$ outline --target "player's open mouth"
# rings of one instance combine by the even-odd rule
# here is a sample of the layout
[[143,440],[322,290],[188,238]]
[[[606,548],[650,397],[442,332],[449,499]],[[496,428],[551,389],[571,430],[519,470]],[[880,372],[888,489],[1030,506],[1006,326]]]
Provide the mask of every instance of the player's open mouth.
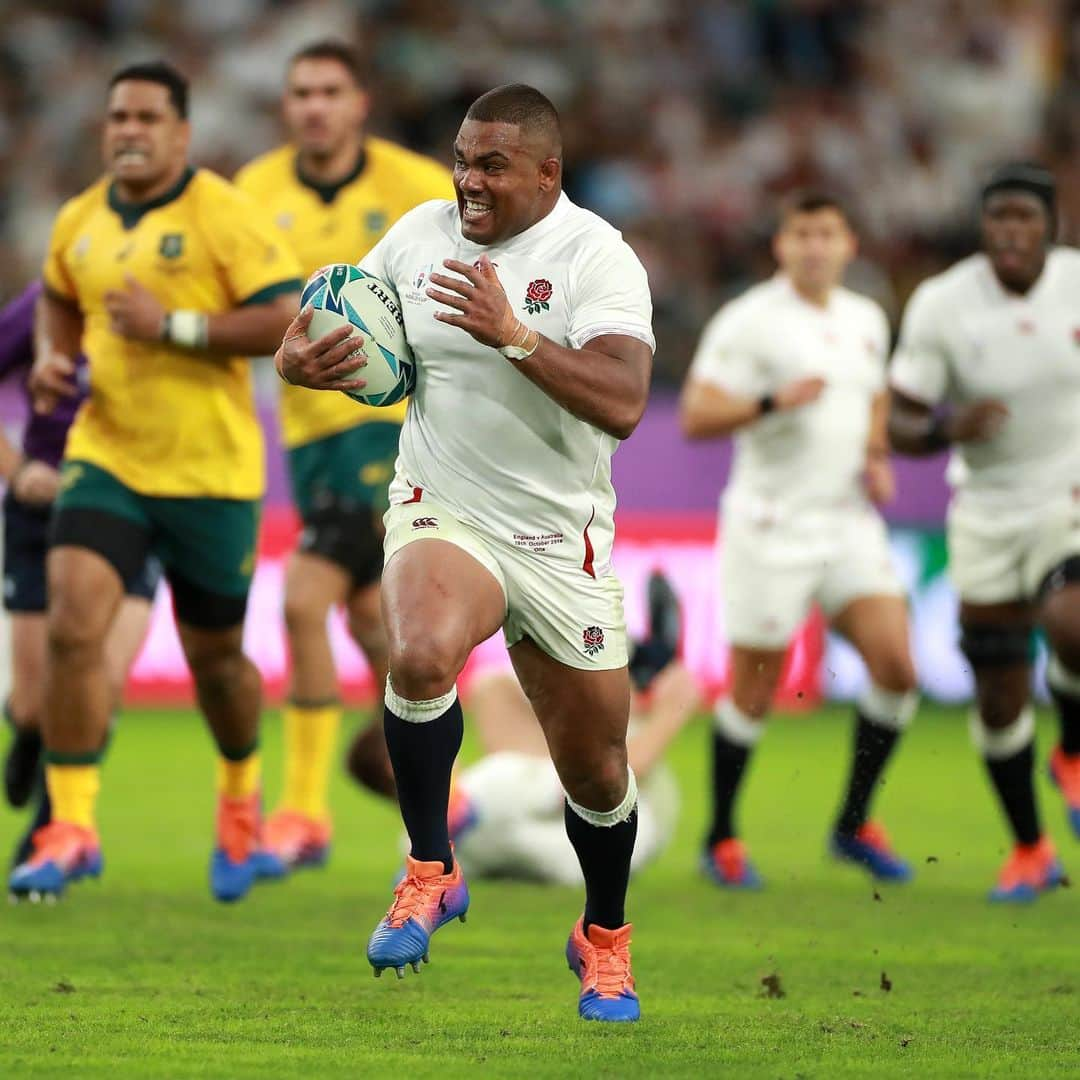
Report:
[[135,148],[124,148],[117,151],[114,155],[114,160],[117,164],[136,163],[145,163],[149,156],[147,152],[141,149]]
[[466,199],[464,203],[463,217],[466,222],[475,223],[485,220],[486,216],[491,213],[493,208],[489,205]]

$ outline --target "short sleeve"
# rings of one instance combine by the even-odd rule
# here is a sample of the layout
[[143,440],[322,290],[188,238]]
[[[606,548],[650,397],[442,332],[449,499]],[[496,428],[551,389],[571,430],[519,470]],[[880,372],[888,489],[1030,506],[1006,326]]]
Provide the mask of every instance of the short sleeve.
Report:
[[939,307],[923,285],[917,289],[909,301],[902,321],[899,341],[889,373],[891,383],[900,393],[932,406],[941,403],[947,395],[949,381],[948,356],[937,311]]
[[576,279],[571,297],[567,338],[571,348],[580,349],[589,341],[602,335],[621,335],[639,339],[655,351],[655,340],[652,329],[652,304],[646,271],[630,247],[621,240],[616,244],[609,245],[583,265]]
[[690,378],[707,383],[730,393],[756,397],[768,391],[761,364],[749,335],[746,321],[737,309],[722,308],[705,326],[690,369]]
[[73,202],[65,205],[55,219],[42,272],[42,279],[47,292],[73,302],[78,300],[78,291],[74,280],[69,272],[67,264],[67,254],[78,226],[79,215],[77,206]]
[[216,217],[213,240],[216,258],[226,279],[230,296],[236,306],[267,303],[282,294],[301,291],[303,283],[302,270],[285,237],[269,217],[253,199],[235,189],[235,199],[221,200],[221,211]]

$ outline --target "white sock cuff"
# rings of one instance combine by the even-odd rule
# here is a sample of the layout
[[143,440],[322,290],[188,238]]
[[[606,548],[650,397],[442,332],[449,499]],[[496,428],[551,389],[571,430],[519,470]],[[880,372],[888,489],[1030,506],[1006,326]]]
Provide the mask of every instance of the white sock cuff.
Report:
[[1055,653],[1051,653],[1048,662],[1046,676],[1048,685],[1063,694],[1074,697],[1080,697],[1080,676],[1068,670]]
[[738,746],[749,747],[754,746],[761,738],[765,726],[763,722],[755,721],[736,706],[731,698],[725,698],[716,704],[714,715],[714,728]]
[[1033,741],[1035,730],[1035,713],[1029,704],[1021,712],[1015,721],[1006,728],[996,729],[987,729],[983,723],[977,709],[972,709],[969,715],[969,730],[973,744],[983,757],[989,760],[1001,760],[1012,756],[1022,750]]
[[628,767],[628,784],[626,792],[620,804],[610,811],[596,811],[585,808],[576,803],[567,795],[567,802],[572,811],[578,816],[590,824],[599,827],[612,827],[621,823],[629,818],[637,804],[638,796],[638,789],[635,775],[632,769]]
[[918,707],[920,695],[918,691],[896,692],[887,690],[871,683],[856,704],[860,714],[878,726],[898,731],[903,730],[909,726]]
[[399,696],[394,690],[389,675],[386,680],[384,703],[391,713],[403,720],[412,723],[425,723],[435,720],[449,709],[457,699],[457,689],[456,684],[444,694],[437,698],[421,701],[410,701]]

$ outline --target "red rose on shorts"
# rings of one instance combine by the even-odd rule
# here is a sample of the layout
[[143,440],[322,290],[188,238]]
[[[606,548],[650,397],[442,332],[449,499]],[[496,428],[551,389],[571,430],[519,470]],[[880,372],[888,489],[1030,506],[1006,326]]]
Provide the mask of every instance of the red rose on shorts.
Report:
[[604,632],[602,628],[595,626],[589,626],[583,632],[583,647],[586,654],[591,656],[604,649]]
[[550,281],[543,279],[536,279],[529,284],[527,288],[524,309],[531,314],[535,314],[543,310],[550,310],[549,302],[553,293],[553,287]]

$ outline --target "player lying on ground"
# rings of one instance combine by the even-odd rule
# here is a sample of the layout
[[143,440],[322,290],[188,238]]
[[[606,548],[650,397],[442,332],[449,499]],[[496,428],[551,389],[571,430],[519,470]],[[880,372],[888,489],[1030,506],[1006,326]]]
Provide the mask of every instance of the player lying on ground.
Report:
[[[0,473],[8,487],[4,500],[4,606],[9,615],[11,632],[11,688],[4,710],[13,732],[5,763],[4,784],[6,797],[13,807],[22,808],[35,796],[35,809],[27,830],[17,843],[11,865],[21,864],[32,852],[32,835],[51,820],[51,809],[44,780],[40,723],[46,653],[46,558],[49,526],[60,483],[59,466],[69,427],[85,394],[85,358],[77,356],[73,382],[78,394],[61,402],[50,415],[33,412],[26,380],[33,362],[34,310],[43,289],[35,282],[0,312],[0,378],[18,375],[25,390],[26,416],[21,450],[13,446],[0,429]],[[153,596],[161,571],[152,558],[132,583],[104,642],[113,711],[119,706],[127,676],[147,630]]]
[[[474,653],[469,713],[485,755],[456,776],[450,804],[450,831],[456,855],[469,876],[510,877],[567,885],[582,885],[581,867],[564,829],[564,792],[535,716],[514,675],[505,647],[493,638]],[[692,675],[673,657],[678,641],[678,616],[673,595],[662,578],[654,578],[649,593],[660,596],[661,618],[675,627],[674,637],[655,624],[648,640],[635,648],[631,665],[635,686],[627,748],[629,764],[639,782],[638,831],[630,870],[634,873],[661,854],[674,832],[678,811],[678,792],[672,775],[663,762],[664,751],[700,705],[700,694]],[[668,619],[663,609],[675,612]]]
[[[388,651],[380,613],[379,586],[383,560],[381,519],[407,403],[376,410],[344,396],[285,385],[279,405],[294,500],[304,527],[286,570],[284,606],[290,658],[290,680],[283,714],[285,734],[285,779],[281,801],[264,828],[265,845],[289,867],[323,864],[327,857],[333,828],[326,795],[343,708],[326,623],[331,607],[342,606],[351,635],[366,656],[377,687],[385,686]],[[364,131],[371,103],[357,58],[347,46],[330,40],[302,48],[289,63],[281,110],[290,142],[251,162],[236,177],[236,185],[256,198],[285,232],[306,276],[327,263],[358,261],[402,214],[428,199],[453,199],[452,179],[445,167]],[[358,734],[349,760],[362,766],[365,785],[393,798],[394,783],[380,718]]]
[[762,882],[734,828],[734,805],[750,755],[764,730],[791,638],[815,602],[864,659],[870,684],[858,702],[849,783],[828,843],[835,856],[864,867],[879,879],[907,880],[912,870],[892,849],[882,827],[868,819],[870,801],[901,735],[916,709],[916,678],[910,651],[905,597],[892,563],[885,526],[874,506],[892,500],[895,484],[889,458],[885,369],[890,332],[880,305],[841,286],[844,272],[856,252],[856,239],[842,206],[829,195],[806,193],[783,204],[773,246],[779,273],[724,307],[705,329],[681,400],[682,425],[691,439],[735,435],[735,463],[722,504],[722,593],[731,652],[731,689],[716,709],[713,737],[713,819],[705,844],[703,867],[719,886],[756,887]]
[[[416,362],[417,388],[405,420],[386,524],[383,608],[391,652],[384,721],[402,814],[412,844],[407,873],[369,942],[368,957],[376,971],[421,962],[433,930],[468,910],[468,888],[452,852],[446,825],[451,772],[463,735],[456,681],[473,648],[503,626],[516,673],[537,715],[567,796],[564,821],[585,878],[585,908],[568,941],[568,959],[582,982],[578,1012],[586,1019],[636,1020],[640,1011],[631,970],[625,899],[636,826],[636,782],[627,767],[625,744],[630,692],[621,588],[610,567],[614,505],[609,456],[638,423],[647,399],[652,356],[651,303],[644,268],[614,229],[561,194],[561,133],[552,103],[532,88],[513,84],[491,91],[473,102],[454,143],[457,204],[431,202],[405,215],[361,262],[362,269],[390,283],[400,298],[405,329]],[[313,388],[364,387],[347,329],[307,343],[303,315],[292,326],[276,361],[284,378]]]
[[1048,680],[1061,722],[1061,741],[1050,757],[1050,775],[1064,796],[1072,829],[1080,836],[1080,314],[1080,252],[1053,245],[1056,222],[1054,177],[1039,165],[1016,163],[999,168],[984,187],[981,200],[982,250],[920,285],[907,305],[891,376],[893,385],[892,440],[901,452],[924,455],[952,447],[949,476],[954,492],[948,518],[949,571],[960,597],[961,646],[975,675],[976,702],[970,728],[1016,842],[991,895],[993,899],[1026,901],[1058,884],[1064,875],[1053,846],[1040,823],[1034,788],[1034,714],[1029,701],[1035,627],[1043,628],[1051,651]]
[[68,436],[48,562],[48,644],[42,722],[53,822],[34,837],[34,853],[9,878],[13,893],[60,893],[69,881],[101,872],[102,859],[95,818],[100,756],[112,705],[104,643],[125,594],[152,552],[159,557],[172,591],[177,628],[199,701],[218,748],[218,816],[211,870],[211,890],[221,901],[243,897],[259,875],[282,872],[281,863],[259,852],[259,672],[242,651],[243,624],[255,553],[259,500],[264,487],[263,443],[253,400],[249,356],[271,353],[298,306],[299,268],[257,203],[214,174],[188,167],[187,81],[165,63],[123,68],[110,81],[103,134],[106,177],[64,205],[56,221],[45,266],[41,332],[31,382],[35,408],[47,413],[72,392],[73,356],[86,353],[93,393],[80,408]]

